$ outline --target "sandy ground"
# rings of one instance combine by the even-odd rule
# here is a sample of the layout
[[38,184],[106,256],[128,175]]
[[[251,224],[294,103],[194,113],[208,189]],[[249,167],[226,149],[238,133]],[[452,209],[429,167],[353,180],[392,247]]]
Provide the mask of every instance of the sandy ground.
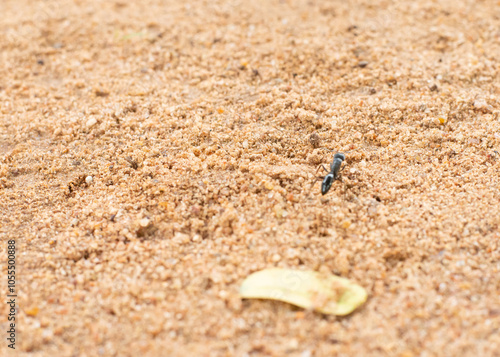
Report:
[[[0,355],[63,356],[500,356],[500,216],[499,212],[500,126],[500,5],[499,1],[275,1],[120,1],[51,1],[1,0],[0,7],[0,220],[2,270],[6,276],[6,239],[17,239],[19,305],[17,350],[13,353],[1,335]],[[348,317],[325,316],[272,301],[240,301],[237,289],[248,274],[267,267],[285,267],[330,272],[356,281],[369,291],[368,303]],[[342,183],[337,181],[327,195],[321,196],[319,183],[308,193],[318,163],[330,164],[334,153],[323,148],[347,153]],[[0,331],[7,330],[7,304],[0,305]],[[2,278],[2,292],[6,291],[6,278]]]

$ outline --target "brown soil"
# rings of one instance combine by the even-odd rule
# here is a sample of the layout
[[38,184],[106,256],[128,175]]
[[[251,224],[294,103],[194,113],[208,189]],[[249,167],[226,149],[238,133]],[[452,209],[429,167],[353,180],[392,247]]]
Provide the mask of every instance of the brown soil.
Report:
[[[500,193],[499,186],[500,152],[500,3],[496,1],[321,1],[317,0],[193,1],[48,1],[2,0],[0,6],[0,223],[2,271],[6,271],[6,239],[17,239],[19,309],[17,355],[49,356],[500,356]],[[368,290],[367,304],[345,318],[326,316],[272,301],[240,301],[237,288],[249,273],[272,266],[325,271],[352,279]],[[321,197],[319,183],[308,193],[318,163],[330,164],[333,154],[323,148],[347,153],[342,182],[335,182],[329,193]],[[1,304],[1,331],[7,331],[7,304]],[[0,355],[10,354],[3,333]]]

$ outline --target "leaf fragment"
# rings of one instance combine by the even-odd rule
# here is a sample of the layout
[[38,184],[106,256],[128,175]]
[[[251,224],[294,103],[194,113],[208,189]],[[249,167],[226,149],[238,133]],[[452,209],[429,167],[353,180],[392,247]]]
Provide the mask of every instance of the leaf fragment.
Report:
[[301,271],[289,269],[272,268],[253,273],[244,280],[240,288],[240,296],[245,299],[267,299],[283,301],[307,309],[312,309],[324,314],[345,315],[349,314],[366,301],[367,295],[365,289],[347,279],[329,274],[325,274],[313,271]]

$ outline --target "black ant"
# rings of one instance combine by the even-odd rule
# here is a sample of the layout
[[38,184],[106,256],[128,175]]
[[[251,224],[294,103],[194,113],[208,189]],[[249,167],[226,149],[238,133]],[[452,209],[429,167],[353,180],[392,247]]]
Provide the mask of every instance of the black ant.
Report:
[[324,196],[330,189],[334,181],[338,180],[342,182],[341,178],[340,173],[344,168],[345,166],[342,167],[342,164],[345,159],[345,154],[339,152],[334,155],[333,161],[330,165],[330,171],[325,168],[323,164],[319,166],[315,173],[316,174],[321,167],[329,174],[323,177],[316,177],[311,186],[311,189],[318,180],[322,179],[321,192]]

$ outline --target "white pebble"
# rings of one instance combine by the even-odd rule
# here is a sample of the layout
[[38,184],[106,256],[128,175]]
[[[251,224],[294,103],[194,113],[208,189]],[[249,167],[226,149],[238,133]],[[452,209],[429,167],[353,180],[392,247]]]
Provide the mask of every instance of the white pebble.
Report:
[[43,329],[42,332],[42,338],[45,339],[51,339],[53,337],[53,333],[52,329],[48,328],[49,329]]
[[148,226],[150,222],[149,218],[145,218],[141,219],[139,223],[142,227],[146,227]]
[[479,100],[475,100],[473,104],[475,108],[480,109],[486,108],[487,107],[487,103],[483,100],[481,99],[477,99]]
[[90,128],[90,127],[94,126],[97,122],[98,121],[94,118],[90,118],[86,123],[86,126]]
[[477,99],[479,100],[475,100],[473,104],[475,108],[482,111],[487,113],[491,113],[493,111],[493,107],[486,102],[486,101],[482,99]]
[[246,149],[247,149],[249,145],[247,140],[244,140],[242,144],[243,148]]
[[87,176],[85,180],[88,185],[90,185],[93,181],[93,177],[91,176]]

